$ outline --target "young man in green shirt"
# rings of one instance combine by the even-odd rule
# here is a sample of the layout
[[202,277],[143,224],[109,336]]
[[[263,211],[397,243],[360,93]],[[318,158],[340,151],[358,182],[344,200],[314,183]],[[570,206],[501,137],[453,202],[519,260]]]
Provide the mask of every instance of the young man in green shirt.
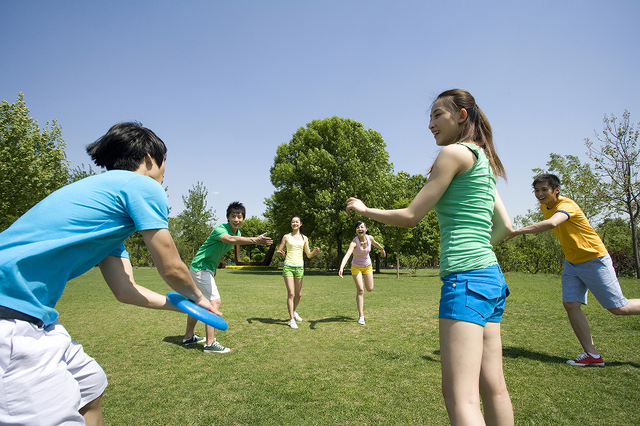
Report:
[[[220,309],[221,299],[214,279],[218,265],[223,256],[236,245],[248,245],[252,244],[263,245],[272,245],[272,239],[263,234],[257,237],[242,237],[239,229],[246,217],[245,207],[240,202],[233,202],[228,206],[226,214],[229,223],[219,225],[215,227],[208,238],[198,251],[190,265],[190,272],[196,285],[207,299],[211,301],[216,310]],[[208,353],[226,353],[231,350],[217,342],[214,336],[214,328],[206,324],[206,342],[203,352]],[[188,316],[185,337],[183,341],[184,346],[204,341],[193,333],[197,322],[195,318]]]

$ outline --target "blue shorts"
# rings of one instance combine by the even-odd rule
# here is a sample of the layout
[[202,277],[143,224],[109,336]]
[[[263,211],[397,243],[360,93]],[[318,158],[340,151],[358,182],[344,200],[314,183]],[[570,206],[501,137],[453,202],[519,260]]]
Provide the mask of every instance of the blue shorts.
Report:
[[501,321],[505,306],[506,297],[510,294],[502,273],[498,265],[493,265],[487,268],[450,274],[442,278],[443,284],[441,288],[441,295],[439,311],[439,318],[451,319],[469,322],[485,326],[487,322],[499,323]]
[[601,305],[606,309],[611,309],[625,306],[629,301],[623,294],[614,269],[610,255],[606,254],[605,256],[579,263],[571,263],[565,260],[562,276],[562,284],[563,302],[579,302],[583,304],[587,304],[587,290],[591,291]]

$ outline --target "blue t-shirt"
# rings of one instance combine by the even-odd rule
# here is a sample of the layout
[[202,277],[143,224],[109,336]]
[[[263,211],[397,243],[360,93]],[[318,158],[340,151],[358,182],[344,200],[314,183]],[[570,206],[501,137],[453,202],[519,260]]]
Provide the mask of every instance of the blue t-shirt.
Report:
[[55,191],[27,212],[6,230],[0,234],[0,305],[40,319],[48,326],[56,320],[58,313],[54,308],[67,282],[91,269],[108,255],[129,258],[124,246],[124,240],[137,230],[167,229],[169,208],[166,194],[161,185],[152,178],[131,171],[116,170],[85,178]]

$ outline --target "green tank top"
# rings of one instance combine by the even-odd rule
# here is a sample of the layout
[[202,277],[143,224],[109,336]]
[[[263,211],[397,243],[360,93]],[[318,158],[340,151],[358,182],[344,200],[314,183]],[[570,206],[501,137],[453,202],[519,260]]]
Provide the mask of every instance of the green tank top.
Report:
[[490,242],[495,196],[496,179],[486,155],[479,147],[471,143],[459,143],[472,151],[477,159],[476,163],[465,172],[453,178],[448,188],[434,207],[438,218],[441,239],[440,262],[440,278],[453,273],[486,268],[498,263]]

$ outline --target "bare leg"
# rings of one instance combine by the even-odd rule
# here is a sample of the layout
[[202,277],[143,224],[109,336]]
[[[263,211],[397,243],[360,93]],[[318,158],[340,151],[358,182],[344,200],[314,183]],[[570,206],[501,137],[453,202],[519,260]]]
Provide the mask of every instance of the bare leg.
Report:
[[563,305],[567,313],[569,320],[574,332],[580,343],[584,351],[597,355],[598,355],[597,349],[595,347],[593,342],[589,324],[581,307],[583,305],[579,302],[563,302]]
[[[205,325],[206,337],[206,345],[209,346],[214,342],[215,338],[214,334],[215,330],[216,329],[208,325]],[[211,300],[211,303],[217,311],[219,309],[221,305],[221,298],[216,298],[218,299]]]
[[479,325],[462,321],[440,318],[439,323],[442,378],[442,391],[450,421],[453,426],[472,426],[485,425],[480,406],[479,386],[481,369],[483,361],[483,350],[484,328]]
[[367,274],[363,275],[364,285],[367,291],[368,292],[372,292],[374,288],[374,283],[373,274],[371,273],[372,274]]
[[363,304],[364,290],[363,283],[362,274],[356,274],[358,275],[353,275],[353,277],[356,287],[357,292],[356,297],[356,302],[358,311],[360,317],[364,316],[363,309]]
[[494,426],[510,426],[514,425],[514,418],[512,405],[504,377],[502,362],[502,348],[500,332],[500,323],[487,323],[484,329],[484,343],[480,376],[480,391],[486,424]]
[[610,312],[616,315],[640,315],[640,299],[630,299],[626,305],[622,307],[609,309]]
[[197,319],[194,318],[188,315],[187,318],[186,332],[185,333],[184,339],[189,339],[193,337],[195,331],[195,327],[197,323]]
[[[293,300],[293,311],[295,312],[300,301],[301,297],[301,290],[302,286],[303,278],[294,278],[295,294]],[[291,315],[293,315],[292,312]]]
[[295,290],[294,283],[294,277],[284,277],[284,281],[286,286],[288,298],[287,296],[287,306],[290,319],[293,319],[294,307]]
[[79,412],[84,418],[86,426],[103,426],[102,400],[103,396],[101,395],[80,409]]

